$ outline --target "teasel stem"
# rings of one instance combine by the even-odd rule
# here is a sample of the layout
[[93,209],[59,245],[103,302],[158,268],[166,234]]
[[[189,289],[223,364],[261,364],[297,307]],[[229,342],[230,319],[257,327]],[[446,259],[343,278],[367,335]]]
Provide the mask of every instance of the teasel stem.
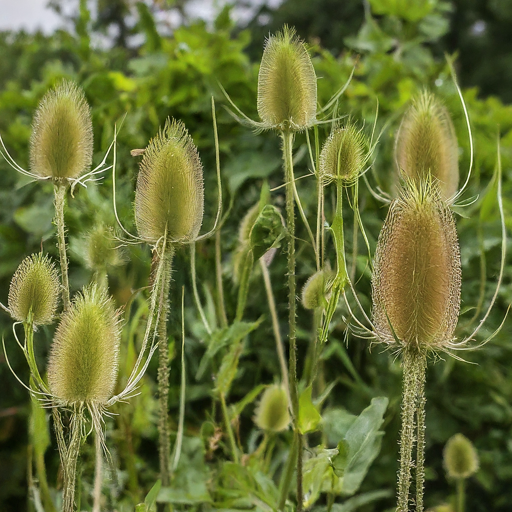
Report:
[[317,177],[317,230],[316,235],[317,255],[316,253],[317,259],[316,263],[317,267],[317,271],[323,268],[324,262],[324,193],[324,187],[321,179]]
[[464,512],[465,508],[465,479],[463,478],[458,478],[456,484],[457,493],[456,504],[456,512]]
[[95,432],[95,476],[94,480],[93,501],[93,507],[92,512],[101,512],[101,498],[102,494],[103,472],[103,450],[101,442],[101,437]]
[[228,412],[224,393],[220,392],[219,396],[221,404],[222,413],[224,420],[225,425],[228,436],[230,447],[232,453],[233,461],[237,464],[239,463],[238,452],[235,439],[234,434]]
[[222,274],[222,264],[221,241],[221,227],[219,227],[215,234],[215,264],[216,272],[217,290],[218,312],[220,316],[222,326],[225,327],[228,325],[227,317],[225,309],[224,296]]
[[47,388],[40,374],[36,363],[33,342],[34,329],[33,324],[31,320],[32,316],[30,311],[27,322],[23,323],[25,337],[26,347],[26,353],[27,359],[31,373],[39,388],[46,390]]
[[426,412],[425,408],[426,404],[425,387],[426,377],[426,355],[422,355],[418,361],[418,369],[416,389],[417,389],[417,436],[416,459],[416,512],[423,512],[424,508],[423,500],[424,496],[425,470],[425,434],[426,426],[425,424]]
[[61,279],[63,307],[65,312],[69,308],[70,302],[70,297],[68,273],[68,264],[65,234],[65,225],[64,218],[65,198],[67,189],[67,185],[60,183],[54,183],[54,199],[55,213],[54,222],[57,228],[57,233],[61,273]]
[[282,475],[279,488],[280,499],[279,497],[278,511],[283,511],[285,508],[289,488],[292,480],[296,465],[297,457],[298,439],[299,431],[294,431],[289,453]]

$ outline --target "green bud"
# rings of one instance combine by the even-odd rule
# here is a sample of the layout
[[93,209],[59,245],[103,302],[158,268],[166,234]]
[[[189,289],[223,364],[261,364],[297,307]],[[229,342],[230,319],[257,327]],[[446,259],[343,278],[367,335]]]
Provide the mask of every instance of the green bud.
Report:
[[81,176],[91,165],[93,148],[93,141],[91,113],[83,92],[77,85],[71,82],[64,81],[44,96],[39,105],[34,117],[30,148],[30,159],[32,172],[44,178],[50,177],[55,180],[68,179],[75,179]]
[[312,310],[323,307],[326,305],[329,281],[334,277],[334,273],[329,270],[320,270],[311,276],[306,282],[302,291],[302,304],[305,309]]
[[290,417],[288,407],[288,397],[285,389],[279,385],[270,385],[264,392],[255,412],[254,421],[259,428],[266,431],[279,432],[285,430],[288,426],[290,422]]
[[27,257],[18,267],[11,281],[8,298],[8,306],[12,316],[16,321],[25,322],[29,319],[29,313],[32,312],[31,320],[34,325],[41,325],[50,324],[53,320],[59,301],[60,282],[58,273],[54,264],[46,254],[38,253]]
[[117,247],[118,243],[114,237],[113,230],[99,222],[86,236],[85,243],[86,244],[85,261],[87,268],[95,271],[105,269],[108,267],[114,267],[122,265],[124,260],[121,250]]
[[479,461],[477,453],[471,441],[461,434],[456,434],[450,438],[445,446],[443,454],[444,464],[448,475],[453,478],[468,478],[477,472],[479,468]]

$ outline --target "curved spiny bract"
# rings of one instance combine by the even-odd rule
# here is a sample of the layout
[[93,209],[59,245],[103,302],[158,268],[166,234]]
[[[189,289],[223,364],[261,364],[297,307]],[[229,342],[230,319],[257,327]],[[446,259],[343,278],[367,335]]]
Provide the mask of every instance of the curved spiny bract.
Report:
[[12,316],[16,321],[26,322],[31,314],[31,321],[35,326],[48,324],[52,323],[59,301],[60,282],[58,273],[54,264],[47,255],[40,253],[29,256],[23,260],[17,269],[11,281],[8,298],[8,305]]
[[267,128],[273,128],[282,130],[301,131],[313,125],[316,119],[317,95],[316,75],[308,52],[304,44],[296,35],[294,29],[284,26],[282,31],[268,38],[265,45],[258,77],[258,87],[257,104],[258,114]]
[[448,111],[435,95],[427,91],[423,91],[413,102],[411,106],[405,114],[396,138],[395,155],[396,161],[400,171],[415,182],[424,181],[429,173],[439,181],[439,186],[442,198],[447,201],[457,193],[459,177],[458,160],[458,145],[455,130]]
[[145,151],[138,176],[135,198],[135,218],[139,236],[148,243],[155,244],[164,236],[171,243],[187,243],[193,241],[198,235],[203,219],[204,198],[202,165],[196,147],[182,122],[168,119],[163,130],[159,131],[158,135],[151,140]]
[[78,294],[69,308],[63,315],[55,335],[48,363],[48,377],[50,390],[59,404],[68,405],[84,403],[103,406],[112,396],[117,378],[119,349],[121,331],[119,313],[115,309],[113,301],[105,292],[95,285],[83,289],[83,293]]
[[57,181],[79,178],[91,166],[93,149],[93,139],[91,113],[82,89],[72,82],[64,81],[46,94],[41,101],[34,116],[30,146],[30,162],[32,172],[42,178],[51,178]]
[[440,198],[437,188],[427,183],[418,187],[411,181],[403,191],[400,198],[393,202],[378,239],[372,282],[374,322],[378,339],[392,346],[398,345],[402,348],[425,350],[445,350],[451,348],[460,307],[461,279],[461,261],[455,223],[451,212]]

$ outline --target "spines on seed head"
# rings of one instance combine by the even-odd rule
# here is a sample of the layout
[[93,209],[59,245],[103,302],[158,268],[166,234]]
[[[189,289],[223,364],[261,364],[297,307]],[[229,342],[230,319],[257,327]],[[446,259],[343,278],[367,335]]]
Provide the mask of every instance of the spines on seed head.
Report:
[[203,219],[204,198],[202,165],[196,147],[182,122],[168,119],[163,129],[150,142],[144,153],[137,181],[135,200],[135,220],[140,237],[149,243],[154,244],[166,234],[168,241],[175,243],[185,243],[193,241],[198,235]]
[[329,284],[330,280],[334,277],[334,273],[332,271],[324,269],[316,272],[306,281],[302,291],[302,304],[305,309],[312,310],[323,307],[327,304],[327,297]]
[[285,430],[288,426],[290,422],[290,416],[288,408],[288,397],[285,389],[279,385],[270,385],[264,392],[255,412],[254,421],[259,428],[266,431],[279,432]]
[[31,169],[33,173],[43,178],[51,178],[57,181],[64,179],[76,179],[86,172],[91,165],[93,149],[93,139],[91,113],[82,89],[72,82],[64,81],[46,94],[41,101],[34,116],[33,127],[30,145],[30,157]]
[[305,45],[296,35],[295,30],[285,25],[282,31],[269,37],[266,42],[259,72],[257,107],[260,118],[267,127],[284,130],[301,131],[313,125],[316,119],[317,97],[317,90],[316,75],[309,55]]

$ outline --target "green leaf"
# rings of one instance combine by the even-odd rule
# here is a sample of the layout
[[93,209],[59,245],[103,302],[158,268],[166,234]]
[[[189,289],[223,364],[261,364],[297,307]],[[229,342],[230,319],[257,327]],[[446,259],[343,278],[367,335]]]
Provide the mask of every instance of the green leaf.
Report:
[[267,386],[264,384],[260,384],[254,388],[241,400],[235,404],[231,406],[232,418],[238,417],[242,413],[246,406],[252,403]]
[[307,497],[304,503],[305,508],[311,507],[318,499],[322,492],[331,492],[339,484],[339,480],[334,473],[331,460],[336,456],[337,449],[327,449],[320,447],[313,449],[314,456],[304,461],[303,478],[303,483],[304,493]]
[[221,366],[216,378],[216,384],[214,392],[226,396],[228,395],[232,382],[235,378],[238,367],[239,360],[242,350],[242,345],[239,343],[234,343],[227,354],[223,358]]
[[285,235],[285,229],[283,220],[281,215],[275,206],[271,205],[265,205],[259,214],[254,223],[250,233],[250,242],[254,257],[256,261],[272,248],[279,247],[281,241]]
[[[377,490],[361,494],[347,500],[342,504],[334,504],[331,509],[331,512],[352,512],[358,509],[362,506],[381,499],[391,498],[394,494],[392,490]],[[315,510],[318,512],[327,512],[327,507],[321,507]]]
[[148,511],[152,506],[153,506],[156,501],[156,500],[161,488],[161,481],[162,480],[158,479],[148,493],[145,498],[144,503]]
[[299,409],[298,428],[302,435],[316,430],[322,418],[312,401],[312,385],[302,391],[299,398]]

